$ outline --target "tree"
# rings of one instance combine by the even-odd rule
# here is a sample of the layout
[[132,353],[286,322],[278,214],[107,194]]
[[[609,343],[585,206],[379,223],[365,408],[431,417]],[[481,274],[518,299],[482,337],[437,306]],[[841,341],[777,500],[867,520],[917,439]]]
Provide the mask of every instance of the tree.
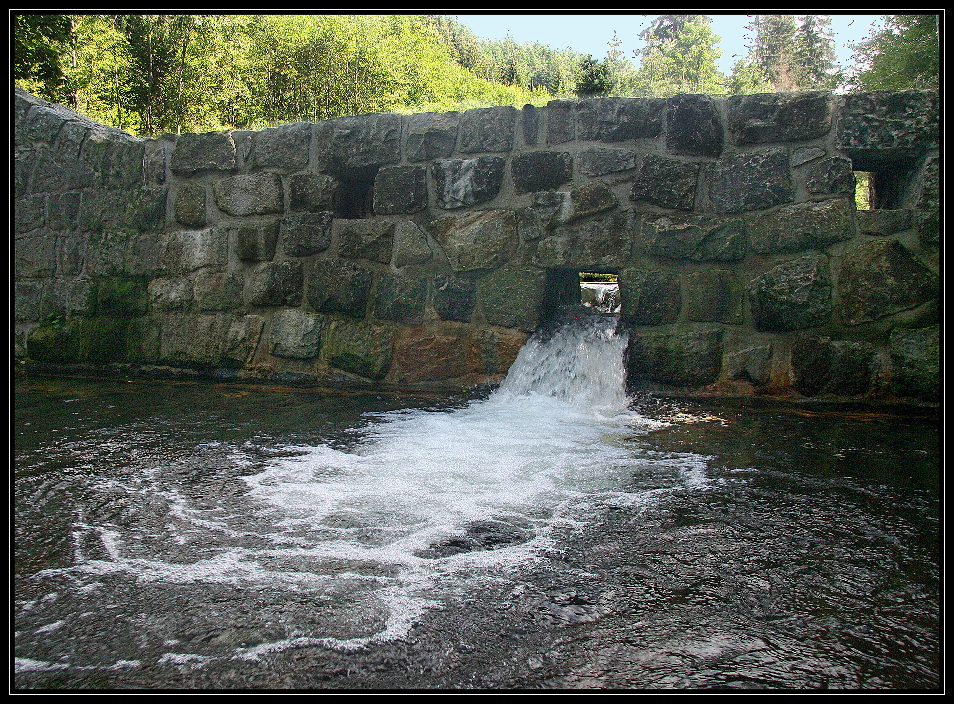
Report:
[[754,32],[754,43],[750,48],[750,54],[755,65],[777,91],[788,91],[797,89],[797,81],[795,69],[795,37],[797,26],[794,15],[756,15],[750,24],[749,29]]
[[835,69],[835,44],[830,30],[831,20],[827,15],[804,15],[798,17],[799,25],[794,36],[794,55],[796,82],[800,89],[832,90],[838,85],[840,78],[839,74]]
[[639,36],[648,44],[643,50],[634,54],[642,57],[637,79],[640,91],[646,96],[666,96],[681,93],[705,93],[720,94],[724,92],[724,77],[714,63],[721,53],[717,46],[721,38],[711,30],[711,19],[703,15],[661,15]]
[[13,16],[14,62],[14,79],[37,79],[47,82],[54,81],[61,78],[60,52],[70,39],[72,27],[68,16],[56,14],[18,14]]
[[589,54],[580,61],[579,76],[576,82],[575,91],[579,97],[593,97],[607,94],[612,87],[612,82],[607,62],[600,62],[594,59]]
[[62,100],[66,97],[62,84],[64,76],[61,64],[61,56],[67,48],[72,36],[72,27],[69,16],[57,14],[26,14],[13,15],[13,47],[14,79],[36,81],[41,83],[49,96],[54,99]]
[[853,90],[891,90],[939,88],[939,16],[935,14],[886,16],[883,29],[873,28],[868,38],[852,46],[858,73],[848,82]]
[[728,83],[733,93],[811,90],[833,90],[841,78],[835,66],[834,42],[830,30],[830,18],[824,15],[755,15],[747,27],[749,35],[748,55],[737,60]]

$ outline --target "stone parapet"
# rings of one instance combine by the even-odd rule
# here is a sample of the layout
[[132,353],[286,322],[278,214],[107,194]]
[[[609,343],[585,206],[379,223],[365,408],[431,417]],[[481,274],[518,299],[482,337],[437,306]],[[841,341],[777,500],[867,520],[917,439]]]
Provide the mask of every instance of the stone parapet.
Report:
[[[786,395],[809,398],[896,399],[931,403],[939,399],[940,222],[938,96],[930,90],[839,95],[816,92],[728,97],[681,95],[666,99],[555,100],[543,108],[485,107],[460,113],[372,114],[266,128],[138,139],[15,89],[15,355],[44,363],[167,367],[252,378],[332,379],[409,388],[498,382],[523,340],[570,303],[581,271],[619,274],[623,322],[632,337],[627,361],[632,387],[667,392]],[[873,209],[855,210],[855,172],[870,173]]]

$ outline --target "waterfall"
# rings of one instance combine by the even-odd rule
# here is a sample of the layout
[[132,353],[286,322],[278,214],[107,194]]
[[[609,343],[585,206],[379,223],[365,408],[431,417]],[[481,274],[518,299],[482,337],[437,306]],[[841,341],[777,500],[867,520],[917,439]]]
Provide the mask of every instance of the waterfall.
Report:
[[548,334],[536,333],[520,351],[516,360],[497,392],[500,398],[530,395],[553,396],[576,406],[585,406],[599,412],[614,415],[625,410],[628,402],[625,392],[625,377],[624,354],[628,338],[626,334],[618,332],[618,317],[610,315],[582,315],[564,322],[558,329]]

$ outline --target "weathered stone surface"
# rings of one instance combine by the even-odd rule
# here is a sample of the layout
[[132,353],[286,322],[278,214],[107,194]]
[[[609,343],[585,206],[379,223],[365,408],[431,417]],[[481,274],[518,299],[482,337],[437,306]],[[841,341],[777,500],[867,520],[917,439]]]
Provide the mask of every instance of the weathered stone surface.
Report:
[[341,183],[333,177],[323,174],[293,174],[289,180],[290,209],[294,211],[302,210],[311,212],[328,211],[336,211],[340,208],[341,200]]
[[179,278],[157,278],[150,281],[148,285],[148,297],[150,307],[159,310],[171,310],[184,309],[193,303],[192,279],[185,277]]
[[712,209],[717,213],[729,213],[759,210],[794,201],[794,189],[791,177],[789,161],[786,151],[781,149],[771,149],[766,151],[741,153],[728,156],[716,163],[713,169],[709,191]]
[[516,218],[513,211],[505,210],[489,210],[487,211],[475,211],[458,218],[454,217],[440,218],[432,223],[432,234],[445,253],[452,269],[456,272],[496,267],[508,261],[516,250],[517,245]]
[[372,168],[398,163],[401,158],[401,134],[402,116],[397,114],[366,114],[366,115],[342,117],[316,123],[314,129],[315,139],[319,146],[318,164],[323,172],[338,175],[347,175],[357,172],[363,173]]
[[823,392],[844,396],[852,396],[867,393],[872,387],[875,363],[874,347],[869,343],[848,341],[832,341],[828,338],[800,336],[792,347],[792,367],[795,389],[806,396],[813,396]]
[[636,152],[630,149],[606,147],[589,149],[581,152],[575,157],[579,172],[589,176],[598,176],[625,171],[636,167]]
[[276,169],[288,173],[303,169],[308,165],[313,123],[305,122],[298,122],[261,130],[253,135],[254,167]]
[[427,280],[386,272],[380,276],[373,295],[373,313],[377,318],[396,321],[412,325],[418,325],[423,322],[427,293]]
[[437,202],[442,209],[453,209],[472,206],[492,200],[499,193],[502,182],[505,163],[504,157],[490,156],[482,156],[474,159],[441,159],[434,162],[431,167],[435,186]]
[[857,218],[859,229],[862,234],[884,236],[895,234],[911,228],[913,220],[911,210],[898,209],[894,210],[880,209],[876,210],[857,210]]
[[586,183],[573,185],[551,222],[553,226],[565,225],[595,214],[615,208],[618,204],[616,197],[605,183],[595,180]]
[[355,259],[364,259],[385,264],[390,263],[394,244],[394,234],[397,225],[395,221],[379,220],[355,219],[357,220],[335,220],[332,230],[338,242],[338,252],[340,256]]
[[376,214],[386,215],[395,214],[407,214],[422,211],[427,205],[426,167],[422,165],[382,167],[376,174],[373,188],[373,209]]
[[568,100],[556,100],[547,102],[547,144],[553,145],[565,143],[574,140],[576,136],[576,101]]
[[720,328],[711,330],[639,331],[631,333],[627,354],[630,382],[650,381],[675,386],[701,386],[714,382],[720,374],[722,363],[722,344],[723,332]]
[[460,112],[449,112],[447,113],[429,113],[415,114],[408,117],[407,124],[406,152],[408,161],[417,162],[449,157],[454,152],[460,120]]
[[148,306],[147,286],[143,280],[117,277],[92,280],[89,292],[90,304],[90,312],[96,315],[112,317],[137,317],[146,313]]
[[682,291],[684,316],[686,320],[697,322],[713,322],[732,323],[741,322],[741,290],[733,272],[726,270],[702,270],[686,274]]
[[222,363],[228,367],[240,368],[251,362],[259,342],[265,323],[265,317],[256,315],[245,315],[234,318],[230,324],[224,342],[222,352]]
[[304,257],[313,255],[326,250],[330,246],[332,239],[332,224],[334,220],[334,213],[327,211],[318,212],[302,212],[290,213],[281,218],[280,229],[280,237],[282,244],[282,249],[286,255],[294,257]]
[[475,281],[472,277],[448,275],[437,275],[434,280],[433,305],[440,318],[444,320],[454,320],[464,322],[470,321],[475,307],[477,290]]
[[143,166],[143,171],[146,185],[152,187],[165,185],[167,180],[166,171],[166,164],[171,154],[172,145],[164,141],[148,141],[145,146]]
[[750,250],[759,254],[780,254],[815,249],[821,250],[832,244],[850,239],[855,234],[852,218],[855,213],[854,204],[846,199],[835,199],[816,203],[802,203],[784,206],[773,210],[753,215],[747,220]]
[[523,130],[524,145],[533,146],[538,143],[538,136],[541,119],[540,111],[533,105],[528,104],[523,106],[521,113],[521,122]]
[[750,283],[748,289],[753,321],[756,328],[762,330],[790,330],[814,327],[829,322],[832,310],[832,285],[827,257],[820,255],[807,255],[774,267]]
[[940,370],[940,329],[938,325],[926,328],[916,329],[895,328],[890,334],[890,354],[892,366],[891,387],[895,394],[902,397],[912,397],[932,401],[939,401],[941,397]]
[[242,305],[243,281],[236,272],[201,270],[194,274],[193,281],[193,295],[196,308],[201,311],[231,310]]
[[265,262],[272,261],[274,257],[279,234],[279,223],[274,221],[269,223],[260,223],[239,227],[236,233],[236,255],[240,261],[257,262]]
[[916,174],[919,187],[915,187],[914,207],[919,211],[916,218],[916,222],[920,240],[926,246],[938,246],[940,238],[940,217],[939,178],[940,164],[938,155],[930,155],[925,158],[919,173]]
[[891,92],[874,92],[843,95],[840,99],[842,103],[841,116],[837,134],[839,147],[843,149],[879,150],[897,155],[914,150],[922,150],[937,146],[939,137],[939,108],[937,91],[910,90]]
[[694,206],[700,165],[656,156],[648,154],[640,168],[631,193],[631,199],[635,201],[646,201],[662,207],[691,211]]
[[831,129],[833,112],[832,95],[824,92],[806,92],[802,93],[774,93],[728,97],[727,108],[729,129],[738,144],[742,145],[784,141],[798,141],[812,139],[823,136]]
[[269,344],[271,354],[275,356],[302,359],[310,359],[318,356],[321,346],[323,327],[323,317],[317,314],[309,313],[296,309],[283,309],[276,312],[273,316]]
[[518,194],[557,188],[572,179],[573,163],[572,156],[566,152],[541,151],[520,154],[513,157],[511,164],[511,171],[515,190]]
[[808,191],[813,194],[838,195],[854,196],[856,184],[851,160],[839,157],[829,157],[829,158],[815,162],[808,169],[806,184]]
[[769,343],[748,345],[731,352],[725,353],[724,366],[724,373],[727,378],[734,380],[744,380],[756,385],[764,385],[769,383],[772,378],[773,345]]
[[234,216],[241,216],[280,213],[283,209],[283,191],[279,175],[272,173],[265,172],[252,174],[242,174],[224,178],[214,183],[213,190],[215,201],[220,210]]
[[505,375],[514,362],[521,348],[525,343],[528,337],[526,333],[515,330],[476,328],[471,336],[469,352],[470,367],[474,372],[492,375]]
[[839,276],[838,290],[842,303],[842,316],[846,324],[855,325],[879,319],[898,312],[909,309],[938,298],[939,294],[939,284],[938,277],[897,240],[878,240],[866,241],[846,252]]
[[709,95],[676,95],[667,100],[667,120],[666,147],[669,154],[689,156],[718,157],[722,153],[724,138],[724,131],[720,116],[714,100]]
[[384,378],[391,366],[393,330],[390,326],[335,318],[326,320],[322,345],[322,355],[332,367],[369,380],[378,381]]
[[[25,233],[43,226],[46,219],[45,212],[47,197],[41,194],[37,194],[16,199],[14,212],[16,233]],[[79,206],[79,194],[76,192],[75,196],[77,213]],[[51,229],[58,229],[56,224],[51,223]]]
[[224,267],[228,260],[228,233],[225,229],[213,227],[197,230],[178,231],[170,234],[162,257],[167,267],[175,271],[186,272],[193,271],[203,267]]
[[165,223],[165,209],[166,193],[165,189],[127,189],[123,190],[97,190],[84,192],[81,197],[77,222],[79,229],[89,232],[104,233],[115,233],[121,231],[127,234],[160,230]]
[[591,267],[615,269],[624,265],[629,257],[632,247],[632,225],[626,213],[612,212],[602,216],[558,228],[538,241],[533,256],[533,263],[542,267],[565,268],[582,268]]
[[822,157],[826,155],[826,151],[820,147],[810,146],[808,147],[801,147],[794,150],[791,157],[791,165],[794,167],[799,166]]
[[481,152],[507,152],[513,148],[517,113],[517,108],[510,106],[500,106],[487,108],[477,108],[464,112],[459,126],[460,140],[459,150],[466,154]]
[[402,384],[419,384],[461,377],[468,373],[468,347],[466,337],[447,334],[430,333],[415,329],[406,332],[394,342],[393,372],[394,382]]
[[707,218],[691,216],[677,217],[664,216],[656,218],[642,220],[642,234],[644,239],[649,242],[649,254],[674,259],[687,259],[692,257],[709,233],[711,223]]
[[618,276],[622,309],[621,313],[624,320],[632,325],[660,325],[675,322],[678,317],[682,303],[681,290],[678,275],[658,269],[639,267],[630,267],[620,271]]
[[394,233],[394,266],[399,269],[406,266],[424,264],[433,258],[433,251],[424,232],[413,222],[402,221],[397,223]]
[[747,252],[747,244],[749,236],[746,224],[740,220],[728,220],[721,223],[709,230],[689,258],[695,261],[728,261],[744,259]]
[[576,103],[577,115],[577,139],[589,141],[619,142],[643,138],[653,138],[661,135],[666,101],[662,99],[601,98],[580,100]]
[[315,311],[329,313],[341,313],[357,318],[363,317],[373,282],[373,275],[371,271],[350,263],[331,260],[314,262],[308,277],[307,301]]
[[29,233],[16,236],[14,250],[15,268],[21,277],[47,277],[52,276],[55,270],[56,258],[56,238],[51,236],[49,232],[42,230],[35,230]]
[[244,292],[244,300],[248,305],[263,306],[299,306],[302,300],[303,278],[303,271],[301,262],[295,261],[282,261],[259,264],[251,268]]
[[541,318],[546,278],[544,271],[537,269],[531,269],[514,264],[500,268],[478,280],[477,289],[478,303],[488,323],[505,327],[515,328],[528,332],[535,330]]
[[[601,181],[593,181],[572,186],[569,191],[555,192],[548,191],[535,193],[533,197],[532,212],[524,215],[535,215],[534,220],[552,229],[616,207],[619,203],[611,190]],[[527,232],[523,239],[530,240],[537,239],[543,232]],[[535,222],[526,221],[522,223],[522,230],[535,230]]]
[[201,171],[232,171],[237,168],[236,147],[231,134],[227,132],[212,132],[214,133],[182,134],[177,137],[170,163],[170,167],[174,174],[188,176]]
[[174,216],[177,222],[188,226],[203,227],[206,223],[206,189],[202,186],[193,186],[184,184],[177,187],[174,203]]
[[196,314],[184,312],[173,312],[160,315],[158,361],[165,364],[187,366],[211,367],[220,363],[223,343],[231,322],[231,316],[227,314]]

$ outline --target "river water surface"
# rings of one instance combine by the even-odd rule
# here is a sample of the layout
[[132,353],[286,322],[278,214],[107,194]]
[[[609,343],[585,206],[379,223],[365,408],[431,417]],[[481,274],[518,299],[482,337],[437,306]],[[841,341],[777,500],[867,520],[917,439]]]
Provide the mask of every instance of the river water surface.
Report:
[[528,344],[501,388],[467,397],[407,396],[371,391],[314,390],[210,383],[24,378],[15,381],[14,563],[15,685],[19,689],[597,689],[930,690],[940,687],[939,581],[940,439],[938,417],[759,404],[707,405],[625,397],[622,390],[624,341],[608,319],[596,315],[592,326],[568,328]]

